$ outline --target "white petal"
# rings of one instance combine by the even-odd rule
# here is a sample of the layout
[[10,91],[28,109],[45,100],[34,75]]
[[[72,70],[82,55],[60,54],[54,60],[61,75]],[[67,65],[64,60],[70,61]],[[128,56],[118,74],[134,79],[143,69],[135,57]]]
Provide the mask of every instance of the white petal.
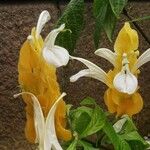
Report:
[[21,95],[26,94],[30,95],[33,101],[34,113],[34,121],[36,133],[36,142],[39,143],[39,147],[41,147],[44,143],[44,138],[45,134],[44,136],[45,130],[45,121],[41,107],[39,102],[35,95],[29,92],[24,92],[20,93],[13,96],[16,97]]
[[67,64],[69,60],[69,54],[67,50],[62,47],[56,46],[55,46],[51,49],[47,49],[47,47],[44,48],[42,54],[43,52],[43,56],[46,61],[50,64],[52,64],[57,67],[63,66],[67,65]]
[[70,82],[74,82],[78,80],[80,78],[86,76],[90,74],[90,70],[89,69],[85,69],[78,72],[78,73],[70,77]]
[[44,26],[51,18],[50,14],[49,13],[47,10],[46,10],[42,11],[42,12],[39,17],[36,29],[36,38],[38,39],[41,32]]
[[122,118],[116,122],[113,126],[113,127],[117,134],[118,133],[122,130],[122,128],[123,126],[127,120],[127,118],[125,117],[123,118]]
[[46,124],[45,135],[46,133],[45,138],[44,145],[45,149],[43,150],[50,150],[50,146],[52,146],[52,148],[58,150],[62,150],[62,149],[59,143],[56,135],[55,126],[55,115],[56,109],[60,101],[66,94],[67,93],[62,93],[62,94],[56,101],[53,105],[49,112],[47,117],[46,120]]
[[101,57],[106,59],[107,60],[115,66],[116,54],[114,53],[110,50],[106,48],[101,48],[97,50],[96,49],[95,54]]
[[33,101],[34,113],[34,117],[36,133],[37,143],[39,143],[39,147],[38,145],[39,150],[63,150],[61,146],[58,141],[56,134],[55,127],[55,112],[58,105],[60,101],[66,94],[67,93],[62,93],[62,94],[56,101],[53,105],[49,112],[47,117],[45,121],[41,107],[39,102],[35,95],[29,92],[24,92],[14,95],[15,98],[23,94],[27,94],[31,95],[31,97]]
[[74,59],[79,61],[86,65],[88,68],[87,72],[85,71],[79,72],[77,76],[77,74],[74,76],[78,79],[79,77],[88,76],[86,77],[91,77],[97,79],[106,84],[106,82],[107,74],[99,67],[93,63],[85,59],[77,57],[70,56],[71,59]]
[[148,49],[138,58],[137,62],[134,67],[135,71],[136,70],[144,64],[150,61],[150,48]]
[[93,71],[89,69],[85,69],[78,72],[78,73],[70,77],[70,82],[74,82],[78,80],[79,78],[84,77],[90,77],[98,80],[104,83],[106,83],[106,78],[100,75],[96,72],[95,73],[93,69]]
[[47,36],[44,42],[44,49],[46,46],[49,50],[50,49],[54,46],[56,38],[59,33],[64,30],[65,26],[65,24],[62,24],[59,28],[52,30]]
[[129,94],[133,94],[137,88],[138,84],[137,78],[131,73],[130,72],[125,74],[125,73],[121,71],[121,72],[116,75],[113,81],[114,86],[118,91]]

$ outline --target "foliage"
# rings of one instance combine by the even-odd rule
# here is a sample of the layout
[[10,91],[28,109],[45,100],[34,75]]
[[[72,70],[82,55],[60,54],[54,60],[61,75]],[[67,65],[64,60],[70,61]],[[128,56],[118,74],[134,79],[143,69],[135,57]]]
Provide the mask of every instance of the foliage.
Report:
[[59,35],[58,36],[56,43],[61,46],[66,48],[69,51],[70,55],[73,51],[75,47],[76,42],[79,37],[80,33],[83,28],[83,24],[84,24],[83,20],[84,6],[84,0],[71,0],[63,14],[58,21],[56,25],[57,26],[62,25],[60,24],[65,23],[67,29],[70,29],[66,32],[64,32]]
[[94,0],[93,8],[93,12],[95,19],[95,28],[94,37],[95,47],[98,48],[101,32],[104,30],[106,32],[107,36],[111,42],[117,20],[119,17],[123,9],[127,3],[127,0]]
[[[95,24],[94,39],[95,47],[97,48],[99,44],[101,32],[104,30],[108,37],[111,42],[112,40],[112,39],[116,23],[119,18],[121,13],[123,9],[127,3],[127,0],[94,0],[93,5],[93,15],[95,18]],[[64,47],[69,50],[70,54],[74,51],[75,46],[80,34],[83,29],[84,25],[84,0],[71,0],[68,5],[66,9],[61,17],[58,21],[56,25],[57,26],[63,23],[65,23],[68,30],[69,29],[73,32],[67,32],[61,33],[57,39],[57,44]]]
[[[109,149],[110,147],[116,150],[134,150],[132,149],[141,150],[145,150],[150,146],[141,136],[138,132],[136,127],[132,119],[128,116],[123,116],[120,118],[111,117],[109,113],[104,111],[95,101],[93,98],[88,97],[81,101],[79,107],[75,108],[71,105],[68,105],[67,110],[67,117],[69,125],[69,129],[71,129],[73,137],[70,141],[62,143],[63,149],[70,150],[82,149],[87,150],[98,150],[104,148]],[[99,45],[102,32],[105,32],[109,40],[112,41],[113,39],[113,35],[115,28],[117,22],[121,14],[127,3],[127,0],[93,0],[93,16],[95,19],[95,28],[93,34],[95,46],[97,48]],[[56,44],[65,48],[66,48],[71,55],[74,51],[77,41],[79,38],[81,33],[84,28],[84,13],[85,5],[84,0],[71,0],[68,5],[64,12],[56,24],[56,27],[60,26],[60,25],[65,23],[66,28],[66,32],[62,32],[57,36]],[[146,16],[146,17],[133,20],[130,22],[133,22],[150,18],[150,16]],[[68,61],[70,56],[67,51]],[[92,72],[90,69],[86,69],[86,71],[89,70]],[[83,73],[82,71],[78,73]],[[58,53],[56,52],[54,55]],[[45,126],[42,127],[45,128]]]
[[[70,126],[72,130],[74,138],[69,142],[67,150],[74,150],[82,148],[86,150],[98,150],[102,148],[103,147],[107,148],[109,146],[114,147],[115,150],[134,150],[132,149],[142,150],[146,149],[149,145],[146,142],[139,134],[131,118],[127,116],[125,116],[116,122],[114,127],[112,123],[110,123],[114,121],[108,119],[107,114],[101,109],[99,105],[97,105],[94,99],[88,97],[88,98],[84,99],[80,104],[81,106],[77,108],[71,108],[68,114],[69,115],[68,117],[70,121]],[[123,119],[125,120],[123,124],[121,124],[121,127],[119,131],[120,132],[116,131],[115,126],[120,126],[120,120],[121,120]],[[88,140],[91,139],[94,138],[94,140]],[[94,141],[96,142],[91,142]]]

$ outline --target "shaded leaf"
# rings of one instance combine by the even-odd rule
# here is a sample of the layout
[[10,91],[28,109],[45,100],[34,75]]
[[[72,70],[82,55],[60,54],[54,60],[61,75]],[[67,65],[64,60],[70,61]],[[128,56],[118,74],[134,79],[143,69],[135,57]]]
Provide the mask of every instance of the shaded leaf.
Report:
[[99,43],[101,36],[101,32],[104,31],[107,35],[108,39],[112,42],[112,40],[116,24],[117,20],[119,17],[121,13],[127,2],[127,0],[94,0],[93,7],[93,12],[95,19],[95,24],[94,39],[95,47],[98,48]]
[[105,17],[104,24],[103,22],[103,27],[107,35],[108,39],[112,42],[112,39],[114,32],[117,20],[110,7],[110,5],[108,5],[107,10]]
[[147,148],[149,146],[147,142],[141,137],[137,131],[135,131],[122,135],[121,136],[122,138],[129,142],[130,145],[132,149],[143,150]]
[[101,35],[101,33],[103,30],[104,29],[103,26],[106,15],[108,5],[109,4],[104,1],[106,0],[94,0],[94,8],[93,12],[95,17],[95,23],[94,38],[95,48],[98,48],[99,43]]
[[92,109],[84,106],[81,106],[74,110],[71,110],[70,113],[71,125],[74,131],[78,132],[80,135],[87,126],[91,119]]
[[91,117],[85,112],[81,113],[81,114],[76,120],[74,130],[80,134],[85,130],[91,119]]
[[84,0],[71,0],[68,5],[66,9],[61,17],[58,21],[56,25],[56,26],[60,26],[58,25],[65,23],[67,29],[71,30],[71,32],[68,31],[60,33],[58,36],[58,38],[56,40],[56,44],[65,48],[69,51],[70,55],[73,52],[76,44],[76,42],[79,37],[80,33],[83,28],[84,20],[83,22],[84,5]]
[[120,15],[123,9],[126,5],[128,1],[129,0],[109,0],[111,7],[112,10],[116,17],[119,18]]

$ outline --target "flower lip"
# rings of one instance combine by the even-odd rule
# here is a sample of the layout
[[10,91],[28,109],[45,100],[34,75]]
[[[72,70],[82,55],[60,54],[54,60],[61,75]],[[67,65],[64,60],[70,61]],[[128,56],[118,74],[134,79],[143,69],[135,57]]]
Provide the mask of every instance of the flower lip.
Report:
[[129,62],[127,58],[127,54],[125,53],[123,53],[122,68],[122,69],[115,77],[113,81],[113,84],[115,88],[119,91],[123,93],[132,94],[136,91],[138,84],[137,78],[130,72],[129,66]]
[[58,67],[67,65],[67,64],[69,60],[69,54],[67,50],[65,48],[55,45],[55,41],[58,34],[64,30],[65,26],[65,24],[61,24],[59,28],[53,30],[49,33],[44,42],[44,46],[43,49],[42,54],[45,60],[50,64],[55,65],[53,66]]
[[64,30],[65,26],[65,24],[60,25],[58,28],[52,30],[47,36],[45,39],[44,44],[44,49],[45,47],[49,48],[53,48],[54,44],[55,46],[55,41],[58,34]]

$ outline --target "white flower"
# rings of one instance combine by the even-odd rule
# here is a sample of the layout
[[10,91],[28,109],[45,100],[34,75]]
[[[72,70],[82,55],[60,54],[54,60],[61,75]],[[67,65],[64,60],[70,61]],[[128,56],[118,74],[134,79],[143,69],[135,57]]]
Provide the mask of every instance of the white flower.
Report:
[[[116,89],[121,92],[129,94],[133,94],[137,89],[138,85],[137,77],[134,74],[137,69],[147,62],[150,61],[150,49],[149,49],[146,51],[140,56],[135,64],[133,64],[133,68],[131,71],[129,68],[129,63],[130,63],[127,58],[127,54],[125,52],[123,55],[122,64],[122,68],[120,72],[114,77],[113,84]],[[79,78],[84,76],[87,77],[91,77],[100,81],[106,84],[108,84],[107,80],[108,78],[106,72],[101,69],[101,68],[89,61],[85,59],[76,57],[71,57],[71,59],[75,59],[85,64],[88,68],[88,69],[81,70],[81,71],[74,75],[70,77],[70,81],[73,82],[74,82],[79,79]],[[104,58],[110,62],[115,66],[117,54],[108,49],[104,48],[101,48],[95,51],[96,56],[97,55]]]
[[63,24],[58,28],[53,30],[49,33],[44,42],[43,52],[43,56],[46,61],[51,64],[55,65],[57,67],[63,66],[67,65],[67,64],[69,60],[69,54],[67,50],[65,48],[55,45],[55,41],[57,36],[60,32],[64,30],[65,26],[65,24]]
[[89,68],[87,69],[81,70],[81,71],[71,77],[70,76],[70,81],[73,82],[77,81],[79,78],[84,76],[87,77],[91,77],[100,81],[106,84],[106,80],[107,74],[99,67],[93,63],[87,60],[82,58],[74,57],[70,56],[71,59],[75,59],[81,62],[87,66]]
[[[65,48],[55,45],[55,41],[57,36],[60,32],[64,31],[65,25],[66,24],[61,24],[59,28],[52,30],[47,36],[44,41],[44,43],[42,47],[42,55],[46,62],[55,66],[55,67],[66,66],[69,60],[69,54],[67,50]],[[40,43],[36,42],[37,41],[36,40],[38,41],[40,37],[40,34],[44,26],[50,19],[51,18],[49,12],[45,10],[40,14],[36,28],[36,33],[35,37],[36,39],[37,40],[33,39],[35,38],[31,35],[29,35],[27,39],[28,39],[31,45],[38,44],[40,45]]]
[[62,94],[55,102],[51,108],[46,118],[45,119],[39,102],[36,96],[29,92],[24,92],[14,95],[15,98],[23,94],[27,94],[31,96],[33,102],[34,112],[34,119],[36,134],[36,143],[37,143],[40,145],[38,146],[39,150],[63,150],[59,143],[56,135],[55,126],[55,112],[58,105],[60,101],[66,94],[67,93],[62,93]]
[[48,11],[47,10],[43,10],[45,11],[42,11],[39,17],[36,28],[36,38],[38,39],[40,36],[40,34],[44,26],[51,18],[51,17]]
[[137,88],[138,84],[137,78],[131,73],[128,65],[129,63],[127,58],[127,54],[125,52],[123,55],[122,68],[122,70],[116,75],[113,81],[114,86],[117,90],[121,92],[130,94],[134,93]]
[[136,63],[135,62],[133,69],[134,67],[133,72],[140,68],[141,66],[150,61],[150,48],[146,50],[138,59]]

